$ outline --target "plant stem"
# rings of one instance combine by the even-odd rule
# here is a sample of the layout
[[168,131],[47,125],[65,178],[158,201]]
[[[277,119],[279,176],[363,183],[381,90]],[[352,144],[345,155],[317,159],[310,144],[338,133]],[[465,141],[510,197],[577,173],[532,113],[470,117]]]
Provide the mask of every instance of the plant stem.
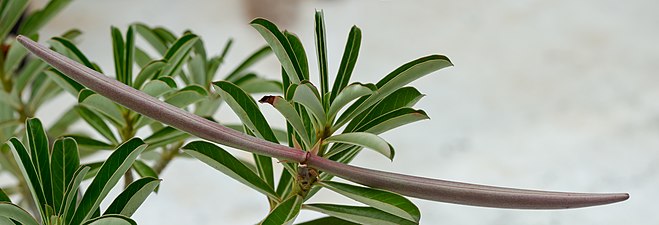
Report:
[[163,150],[163,153],[159,156],[161,156],[156,163],[153,168],[157,174],[161,174],[161,173],[169,164],[180,152],[179,149],[183,146],[184,142],[185,141],[181,141],[177,143],[172,145],[168,148]]
[[593,194],[537,191],[516,189],[461,183],[406,175],[374,170],[348,165],[333,161],[288,147],[246,135],[173,106],[88,68],[37,43],[23,36],[16,38],[30,51],[71,78],[94,91],[130,109],[166,124],[204,139],[228,146],[263,155],[274,157],[279,159],[300,162],[324,171],[357,183],[400,193],[407,196],[430,200],[468,205],[503,208],[536,209],[555,209],[583,207],[606,204],[623,201],[629,198],[628,193],[604,194]]

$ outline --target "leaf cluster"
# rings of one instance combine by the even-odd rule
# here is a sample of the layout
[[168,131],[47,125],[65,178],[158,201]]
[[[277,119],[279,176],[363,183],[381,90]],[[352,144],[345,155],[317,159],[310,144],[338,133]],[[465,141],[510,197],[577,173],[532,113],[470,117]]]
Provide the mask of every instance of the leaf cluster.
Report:
[[[60,225],[75,224],[107,224],[128,225],[136,223],[129,218],[148,196],[160,183],[159,179],[151,177],[146,177],[131,183],[120,195],[116,197],[107,209],[101,214],[100,205],[107,195],[146,147],[145,143],[139,138],[132,139],[117,147],[100,167],[91,183],[84,193],[80,190],[80,184],[90,171],[90,166],[81,166],[77,142],[72,138],[68,137],[56,139],[50,151],[48,139],[41,123],[38,119],[27,119],[26,126],[27,147],[17,138],[10,139],[8,143],[14,156],[27,183],[39,214],[39,220],[44,224]],[[0,188],[0,224],[11,224],[36,225],[38,220],[17,205],[13,204],[5,192]]]

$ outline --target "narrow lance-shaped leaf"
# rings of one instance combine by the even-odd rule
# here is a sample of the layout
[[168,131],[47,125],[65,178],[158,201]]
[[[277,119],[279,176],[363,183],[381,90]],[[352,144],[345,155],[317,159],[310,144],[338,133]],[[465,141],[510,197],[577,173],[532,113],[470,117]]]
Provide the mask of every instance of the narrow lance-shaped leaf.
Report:
[[353,110],[346,110],[346,112],[340,116],[332,130],[336,130],[353,118],[364,111],[401,87],[417,79],[440,69],[451,66],[453,65],[447,57],[440,55],[431,55],[429,56],[423,57],[405,64],[401,66],[386,76],[377,83],[378,90],[375,94],[371,95],[362,102]]
[[554,209],[583,207],[606,204],[623,201],[630,197],[625,193],[597,194],[550,192],[514,189],[461,183],[386,172],[362,168],[328,160],[315,155],[310,155],[298,150],[246,135],[165,103],[85,67],[22,36],[16,38],[32,52],[77,81],[105,96],[135,111],[204,139],[251,152],[297,162],[305,162],[310,166],[322,171],[333,174],[348,180],[368,186],[387,190],[408,196],[430,200],[478,206],[506,208],[545,209]]
[[338,72],[333,85],[330,98],[330,102],[333,102],[335,98],[342,89],[348,85],[351,77],[352,72],[355,66],[358,57],[361,44],[361,31],[357,26],[353,26],[349,33],[348,38],[342,58]]
[[167,61],[167,64],[162,70],[159,76],[174,76],[179,71],[183,64],[183,63],[188,56],[191,50],[194,45],[200,38],[193,34],[187,34],[180,38],[169,48],[163,58]]
[[29,213],[22,209],[18,206],[8,202],[0,202],[0,218],[9,218],[22,224],[23,225],[39,225],[39,224]]
[[78,95],[78,103],[95,110],[115,124],[121,127],[125,126],[126,121],[123,117],[119,106],[115,104],[111,101],[104,97],[88,89],[83,89]]
[[0,18],[0,40],[5,40],[7,35],[17,22],[29,4],[29,0],[13,0],[9,1],[3,2],[5,7],[2,18]]
[[165,41],[163,40],[150,28],[144,24],[138,23],[137,23],[132,26],[134,26],[137,33],[141,36],[157,51],[162,55],[166,55],[165,54],[167,50],[167,45]]
[[301,205],[303,201],[303,197],[295,195],[281,203],[277,205],[277,207],[271,211],[268,215],[260,224],[263,225],[285,225],[292,224],[299,213]]
[[138,138],[133,138],[120,146],[111,154],[101,168],[83,196],[70,224],[77,224],[90,218],[94,212],[99,206],[101,202],[109,192],[116,184],[123,175],[129,169],[136,158],[146,147],[143,141]]
[[121,31],[115,27],[111,27],[112,42],[113,46],[113,51],[115,70],[115,75],[117,80],[125,84],[128,84],[126,79],[125,70],[126,65],[125,64],[125,43],[122,36]]
[[[229,82],[223,81],[219,81],[213,83],[221,96],[249,129],[253,133],[258,137],[265,139],[274,143],[279,143],[275,135],[264,116],[261,113],[254,99],[238,87]],[[274,179],[271,159],[266,156],[255,155],[255,159],[259,170],[259,174],[270,186],[274,188]]]
[[372,108],[357,116],[346,126],[345,131],[356,131],[356,128],[370,122],[376,118],[388,113],[399,109],[405,107],[411,107],[419,101],[424,95],[419,92],[416,88],[412,87],[402,87],[392,93],[379,102],[374,106]]
[[328,224],[337,225],[361,225],[359,224],[348,221],[335,217],[327,216],[329,217],[324,217],[298,224],[296,225],[324,225]]
[[326,41],[325,28],[324,15],[322,10],[316,10],[315,17],[315,36],[317,57],[318,59],[319,73],[321,85],[321,94],[325,94],[329,91],[328,78],[327,46]]
[[316,89],[312,84],[308,83],[304,83],[299,85],[296,89],[292,100],[302,105],[309,111],[312,113],[319,128],[324,129],[326,122],[327,124],[326,115],[322,103]]
[[415,110],[411,108],[402,108],[385,114],[372,120],[372,121],[357,128],[356,127],[356,131],[364,131],[370,133],[376,134],[380,134],[384,132],[400,126],[421,120],[429,119],[428,115],[422,110]]
[[277,196],[272,187],[245,165],[223,149],[214,144],[202,141],[194,141],[182,147],[184,152],[198,159],[221,172],[238,181],[270,197],[277,198]]
[[297,113],[294,107],[287,101],[280,96],[265,96],[258,102],[264,103],[268,103],[273,106],[282,114],[301,138],[306,148],[307,149],[311,149],[312,145],[311,141],[307,134],[303,123],[301,118]]
[[48,2],[48,4],[42,9],[33,13],[27,19],[19,29],[19,33],[26,35],[34,34],[35,33],[48,22],[60,11],[73,0],[53,0]]
[[339,111],[341,109],[350,102],[360,97],[368,95],[373,93],[374,89],[376,89],[373,84],[368,84],[364,85],[364,84],[355,83],[347,86],[338,94],[335,100],[331,103],[327,114],[330,119],[334,118]]
[[335,217],[350,221],[355,223],[369,225],[413,225],[418,223],[401,218],[371,207],[365,207],[329,204],[308,204],[303,206],[304,209],[316,211]]
[[11,204],[11,200],[2,188],[0,188],[0,202],[10,202]]
[[134,35],[133,26],[129,26],[129,27],[126,33],[125,52],[124,60],[123,65],[124,72],[123,73],[124,78],[127,85],[132,86],[133,79],[132,72],[134,62],[135,50]]
[[137,225],[137,223],[131,219],[125,216],[121,215],[111,214],[113,215],[106,215],[89,220],[83,223],[82,225]]
[[[6,55],[4,59],[4,73],[9,74],[13,73],[13,71],[17,69],[22,63],[21,62],[25,57],[27,54],[27,49],[21,46],[19,42],[15,40],[14,40],[10,42],[8,52],[5,53]],[[37,40],[37,38],[35,34],[31,39],[36,40]]]
[[75,107],[77,112],[84,120],[104,137],[108,140],[113,144],[119,144],[114,134],[107,124],[106,124],[104,120],[94,112],[88,109],[84,105],[80,105]]
[[[19,140],[15,138],[11,138],[7,143],[10,147],[20,170],[24,178],[28,184],[29,189],[36,205],[40,206],[46,203],[45,195],[41,185],[38,173],[33,164],[30,158],[30,156],[27,150],[24,146]],[[45,215],[42,207],[37,207],[41,215]]]
[[44,195],[46,202],[41,202],[53,206],[53,193],[51,189],[51,179],[49,147],[48,139],[43,127],[39,119],[33,118],[26,121],[26,131],[33,165],[34,165],[39,177],[40,185],[43,189]]
[[71,180],[68,184],[66,190],[63,201],[60,208],[60,213],[65,221],[69,221],[75,212],[78,193],[79,187],[82,182],[89,171],[91,167],[85,166],[78,168],[74,173]]
[[246,69],[250,67],[257,62],[261,60],[265,57],[271,54],[272,52],[271,48],[268,46],[264,46],[253,53],[242,62],[242,63],[226,76],[225,80],[230,82],[234,82],[238,80]]
[[152,61],[143,67],[136,77],[133,84],[133,87],[140,89],[145,82],[151,79],[166,65],[166,61],[164,60],[155,60],[157,61]]
[[[141,160],[136,160],[133,165],[133,167],[140,177],[147,177],[158,178],[158,175],[156,171],[144,162]],[[156,187],[156,191],[157,193],[157,189]]]
[[411,201],[397,194],[385,191],[363,187],[356,186],[337,182],[327,181],[321,183],[322,186],[340,194],[367,205],[402,218],[418,223],[420,218],[420,211]]
[[63,138],[55,141],[51,157],[52,188],[53,196],[53,207],[56,212],[61,213],[64,205],[67,189],[67,187],[73,178],[75,172],[80,165],[77,144],[73,138]]
[[296,59],[301,72],[300,79],[303,80],[310,80],[309,71],[308,59],[306,55],[306,51],[300,39],[295,34],[288,31],[284,31],[284,35],[287,39],[291,47]]
[[[393,148],[385,140],[374,134],[363,132],[352,132],[331,136],[324,140],[324,144],[331,143],[339,143],[355,145],[371,149],[384,155],[392,161],[395,153]],[[329,152],[328,157],[335,153]]]
[[272,49],[274,53],[279,60],[282,66],[288,75],[289,79],[294,83],[298,83],[302,80],[304,80],[301,69],[294,52],[288,40],[275,24],[265,19],[258,18],[250,22],[250,25],[256,29]]
[[116,197],[105,212],[104,215],[113,214],[120,214],[128,217],[132,216],[137,209],[146,199],[154,190],[159,185],[160,181],[159,179],[151,177],[146,177],[135,181],[129,185],[120,195]]

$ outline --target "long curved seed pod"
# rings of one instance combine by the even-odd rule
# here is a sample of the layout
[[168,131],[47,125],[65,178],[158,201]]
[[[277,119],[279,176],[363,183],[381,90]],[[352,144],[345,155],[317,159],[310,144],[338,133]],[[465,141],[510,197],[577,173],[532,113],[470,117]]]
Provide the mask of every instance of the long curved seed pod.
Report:
[[467,205],[502,208],[533,209],[555,209],[585,207],[613,203],[628,199],[629,195],[625,193],[601,194],[551,192],[504,188],[470,184],[411,176],[362,168],[336,162],[285,146],[276,144],[243,134],[168,104],[86,67],[51,50],[23,36],[18,36],[17,40],[30,51],[63,73],[92,90],[124,106],[149,117],[204,139],[235,148],[280,159],[306,163],[310,166],[354,182],[377,188],[393,191],[407,196],[436,201]]

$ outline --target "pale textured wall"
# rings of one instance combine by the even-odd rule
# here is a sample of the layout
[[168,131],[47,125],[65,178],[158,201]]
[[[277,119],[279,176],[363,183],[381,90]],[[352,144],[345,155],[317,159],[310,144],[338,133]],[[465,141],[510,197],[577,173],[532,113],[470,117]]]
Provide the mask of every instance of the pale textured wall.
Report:
[[[655,206],[659,199],[659,165],[659,75],[659,29],[658,1],[430,1],[335,1],[285,1],[298,6],[289,9],[279,21],[289,22],[286,27],[300,36],[313,60],[313,8],[325,8],[331,74],[336,73],[348,30],[354,23],[363,29],[362,51],[353,77],[361,81],[374,82],[401,64],[428,54],[439,53],[449,56],[456,66],[433,74],[414,84],[427,96],[419,104],[432,118],[383,135],[397,148],[397,157],[393,163],[368,151],[355,161],[356,165],[431,177],[504,186],[583,192],[629,192],[632,198],[625,203],[585,209],[557,211],[523,211],[480,208],[416,200],[422,212],[422,224],[658,224],[659,218]],[[192,1],[156,0],[85,1],[77,0],[47,27],[45,36],[61,33],[65,28],[76,27],[85,32],[81,48],[108,71],[112,71],[109,26],[114,25],[122,28],[134,21],[165,26],[179,32],[188,27],[202,36],[213,53],[217,53],[228,37],[235,37],[235,44],[227,63],[232,66],[264,42],[248,24],[249,19],[242,1]],[[188,158],[175,161],[162,176],[164,180],[159,195],[150,197],[135,217],[141,224],[254,224],[267,213],[264,198],[207,166]],[[273,57],[258,66],[258,71],[273,78],[278,77],[278,65]],[[335,201],[342,198],[322,192],[314,201]],[[219,119],[236,121],[235,116],[224,110]],[[52,113],[41,112],[46,124],[52,123]],[[62,110],[58,101],[49,105],[55,113]],[[303,211],[302,218],[313,218],[319,214]],[[58,100],[71,105],[73,98],[66,96]],[[279,117],[268,111],[279,122]]]

